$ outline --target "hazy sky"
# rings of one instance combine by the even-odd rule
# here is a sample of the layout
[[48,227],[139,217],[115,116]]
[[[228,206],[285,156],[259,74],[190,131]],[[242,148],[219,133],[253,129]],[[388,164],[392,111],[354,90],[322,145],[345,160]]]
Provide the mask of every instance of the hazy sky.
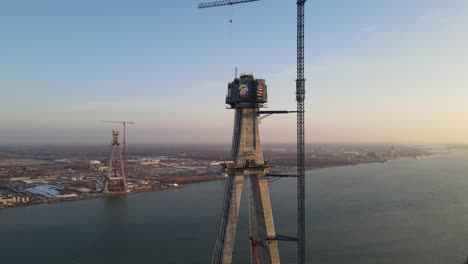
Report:
[[[230,143],[232,135],[233,110],[225,109],[224,100],[228,82],[233,79],[235,65],[242,72],[253,72],[255,76],[265,78],[269,89],[269,109],[295,109],[294,99],[296,68],[296,0],[267,0],[235,6],[197,10],[198,0],[138,0],[82,0],[78,1],[48,0],[0,0],[0,144],[17,143],[110,143],[112,125],[100,122],[109,119],[126,119],[138,123],[128,128],[128,141],[135,143],[153,142]],[[308,142],[393,142],[397,143],[468,142],[468,0],[308,0],[306,7],[306,129]],[[270,117],[261,123],[263,142],[295,142],[295,115]]]

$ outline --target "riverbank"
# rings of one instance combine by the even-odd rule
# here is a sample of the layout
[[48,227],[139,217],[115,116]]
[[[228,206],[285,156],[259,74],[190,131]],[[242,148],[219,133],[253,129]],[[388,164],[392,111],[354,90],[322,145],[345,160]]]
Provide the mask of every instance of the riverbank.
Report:
[[101,192],[89,193],[85,193],[78,196],[59,198],[61,197],[53,198],[55,197],[49,198],[45,197],[40,200],[35,200],[28,203],[19,203],[12,206],[4,206],[0,205],[0,209],[5,209],[23,207],[45,204],[64,202],[69,202],[93,199],[97,199],[115,196],[128,195],[140,193],[151,192],[157,192],[162,191],[179,189],[183,188],[185,184],[191,184],[205,182],[210,181],[223,180],[225,177],[215,176],[181,176],[179,177],[155,177],[154,181],[155,180],[159,181],[162,185],[155,187],[144,189],[133,190],[126,192],[111,192],[105,193]]

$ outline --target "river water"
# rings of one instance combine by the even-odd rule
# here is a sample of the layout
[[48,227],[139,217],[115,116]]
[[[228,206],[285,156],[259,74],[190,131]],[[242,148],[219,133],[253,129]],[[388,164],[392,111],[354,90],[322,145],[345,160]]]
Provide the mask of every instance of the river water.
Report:
[[[461,264],[468,255],[468,151],[457,150],[449,154],[431,156],[420,159],[402,159],[386,163],[368,164],[321,169],[307,172],[307,263],[352,264]],[[223,181],[187,185],[182,189],[82,201],[59,203],[0,210],[0,263],[114,263],[209,263],[217,231],[223,193]],[[270,184],[277,233],[284,235],[294,235],[296,230],[296,183],[294,179],[283,179]],[[234,263],[249,263],[248,216],[247,200],[243,199],[234,258]],[[281,263],[296,263],[296,245],[292,242],[280,242]],[[247,198],[247,189],[242,198]]]

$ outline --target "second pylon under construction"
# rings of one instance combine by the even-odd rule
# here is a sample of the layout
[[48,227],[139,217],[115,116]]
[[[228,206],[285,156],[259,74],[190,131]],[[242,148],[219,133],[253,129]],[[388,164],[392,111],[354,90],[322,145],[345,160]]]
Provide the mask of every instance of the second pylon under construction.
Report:
[[274,225],[267,178],[266,176],[269,170],[269,166],[265,164],[262,148],[260,142],[258,123],[258,110],[267,100],[267,88],[264,80],[255,78],[250,74],[243,74],[228,85],[228,91],[226,102],[235,112],[234,130],[231,153],[234,163],[228,167],[228,178],[226,184],[221,223],[219,228],[219,232],[212,260],[212,264],[227,264],[232,263],[232,259],[244,178],[248,178],[250,182],[250,239],[252,258],[252,262],[259,264],[280,263],[277,241],[275,240],[276,234]]
[[[124,160],[122,157],[122,149],[118,139],[119,135],[119,131],[114,129],[112,132],[113,136],[110,155],[108,171],[104,178],[104,192],[115,191],[119,191],[123,192],[127,191],[127,184],[125,172]],[[115,156],[115,152],[117,152],[117,156]]]

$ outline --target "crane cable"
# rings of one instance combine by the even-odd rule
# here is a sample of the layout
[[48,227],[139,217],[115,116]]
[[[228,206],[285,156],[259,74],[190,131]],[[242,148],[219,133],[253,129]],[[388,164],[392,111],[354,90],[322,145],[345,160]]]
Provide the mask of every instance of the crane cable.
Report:
[[228,25],[228,41],[229,43],[232,42],[232,30],[233,32],[232,25],[233,19],[234,17],[235,9],[234,5],[232,5],[228,7],[229,9],[228,13],[229,11],[228,18],[229,16]]

